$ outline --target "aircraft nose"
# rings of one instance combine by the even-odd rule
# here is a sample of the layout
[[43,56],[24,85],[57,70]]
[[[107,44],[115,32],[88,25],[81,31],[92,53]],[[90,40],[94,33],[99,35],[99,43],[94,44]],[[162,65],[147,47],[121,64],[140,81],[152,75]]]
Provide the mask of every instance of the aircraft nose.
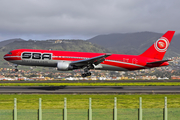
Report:
[[3,58],[6,60],[7,60],[7,54],[5,54]]

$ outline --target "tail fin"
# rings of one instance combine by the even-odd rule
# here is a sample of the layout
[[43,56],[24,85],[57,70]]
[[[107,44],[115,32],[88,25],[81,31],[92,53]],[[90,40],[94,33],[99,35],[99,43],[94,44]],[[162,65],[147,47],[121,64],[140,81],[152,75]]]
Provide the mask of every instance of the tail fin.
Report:
[[172,38],[173,38],[173,36],[175,32],[176,31],[168,31],[160,38],[149,48],[143,53],[139,56],[148,57],[150,58],[162,60],[170,43]]

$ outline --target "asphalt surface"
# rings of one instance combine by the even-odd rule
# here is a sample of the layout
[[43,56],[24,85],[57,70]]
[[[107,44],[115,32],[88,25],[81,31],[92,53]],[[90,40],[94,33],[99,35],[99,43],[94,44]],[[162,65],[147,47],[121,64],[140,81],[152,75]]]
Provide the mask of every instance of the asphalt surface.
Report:
[[136,82],[180,82],[180,80],[72,80],[74,81],[70,80],[52,80],[48,81],[0,81],[0,83],[108,83],[112,82],[115,83],[113,82],[117,83]]
[[51,86],[41,87],[33,86],[35,87],[21,86],[7,86],[5,87],[1,86],[0,89],[0,94],[39,94],[138,94],[136,93],[145,94],[180,94],[180,86]]

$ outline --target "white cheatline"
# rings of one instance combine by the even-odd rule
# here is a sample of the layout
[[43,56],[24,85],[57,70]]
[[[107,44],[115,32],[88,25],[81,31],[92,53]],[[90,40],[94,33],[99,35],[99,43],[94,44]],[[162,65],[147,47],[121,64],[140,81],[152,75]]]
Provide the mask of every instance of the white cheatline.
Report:
[[22,57],[20,56],[4,56],[4,58],[9,58],[18,57]]
[[109,61],[117,63],[120,63],[130,65],[141,67],[146,68],[145,66],[135,64],[131,63],[123,62],[111,60],[107,60]]

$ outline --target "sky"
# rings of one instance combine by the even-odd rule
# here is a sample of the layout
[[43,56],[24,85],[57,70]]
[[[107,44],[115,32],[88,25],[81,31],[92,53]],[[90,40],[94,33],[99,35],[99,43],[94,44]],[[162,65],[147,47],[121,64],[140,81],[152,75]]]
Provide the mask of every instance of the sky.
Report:
[[164,33],[168,30],[174,30],[178,33],[180,33],[180,26],[179,28],[180,16],[179,12],[180,10],[180,1],[176,0],[0,0],[0,41],[15,38],[21,38],[27,40],[32,39],[36,40],[59,39],[88,39],[93,37],[97,35],[105,34],[118,33],[129,33],[147,31],[162,33]]

